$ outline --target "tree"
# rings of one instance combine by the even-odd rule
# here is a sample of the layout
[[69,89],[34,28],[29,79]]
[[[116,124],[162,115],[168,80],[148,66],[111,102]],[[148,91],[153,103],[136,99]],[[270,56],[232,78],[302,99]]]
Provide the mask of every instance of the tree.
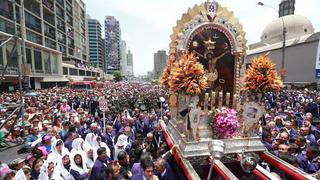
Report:
[[122,80],[122,76],[120,71],[114,71],[113,74],[114,79],[117,83],[118,82]]

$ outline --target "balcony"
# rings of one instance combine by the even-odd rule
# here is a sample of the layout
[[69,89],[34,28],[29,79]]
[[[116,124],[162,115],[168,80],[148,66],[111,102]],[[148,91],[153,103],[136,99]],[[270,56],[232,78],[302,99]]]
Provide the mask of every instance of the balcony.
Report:
[[54,11],[54,4],[53,0],[42,0],[43,5],[49,9],[53,11]]

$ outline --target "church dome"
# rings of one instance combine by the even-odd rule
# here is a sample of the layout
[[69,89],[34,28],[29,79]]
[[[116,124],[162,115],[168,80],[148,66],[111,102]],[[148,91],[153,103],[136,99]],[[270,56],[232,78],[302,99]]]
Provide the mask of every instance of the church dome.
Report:
[[283,18],[284,24],[286,28],[286,38],[287,40],[297,38],[306,35],[314,33],[314,28],[312,24],[309,19],[304,16],[300,15],[287,15],[277,19],[269,23],[265,28],[262,34],[261,38],[261,42],[269,44],[272,44],[283,41],[283,25],[282,18]]

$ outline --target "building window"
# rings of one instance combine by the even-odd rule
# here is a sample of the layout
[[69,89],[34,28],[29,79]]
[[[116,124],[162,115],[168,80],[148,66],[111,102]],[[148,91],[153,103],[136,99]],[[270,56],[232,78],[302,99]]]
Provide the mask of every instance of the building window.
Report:
[[68,69],[70,70],[70,75],[77,76],[78,76],[78,70],[73,68]]
[[51,74],[51,63],[50,54],[46,53],[42,53],[44,54],[44,61],[45,73],[47,73]]
[[58,64],[58,56],[54,55],[53,58],[53,68],[52,69],[54,74],[58,74],[58,67],[59,69]]
[[63,75],[68,75],[68,68],[67,67],[63,67]]
[[12,20],[13,20],[13,8],[12,4],[8,1],[2,0],[0,0],[0,15]]
[[0,31],[7,32],[5,33],[12,34],[13,36],[14,32],[14,24],[6,21],[4,19],[0,18]]
[[81,76],[85,76],[85,71],[83,70],[79,70],[79,75]]
[[41,30],[41,21],[39,19],[32,15],[26,12],[25,15],[25,19],[26,27],[30,28],[31,29],[40,33],[42,33]]
[[91,76],[91,71],[86,71],[86,76]]
[[18,67],[17,58],[19,57],[15,58],[10,57],[10,55],[12,51],[13,47],[13,43],[10,42],[6,44],[6,52],[7,62],[8,66],[13,67]]
[[31,64],[30,65],[32,64],[32,60],[31,49],[30,48],[26,48],[26,54],[27,64]]
[[41,51],[34,50],[34,56],[35,66],[35,70],[42,70],[42,58]]
[[26,34],[27,38],[27,40],[31,41],[35,43],[43,45],[42,44],[42,37],[32,32],[27,30]]

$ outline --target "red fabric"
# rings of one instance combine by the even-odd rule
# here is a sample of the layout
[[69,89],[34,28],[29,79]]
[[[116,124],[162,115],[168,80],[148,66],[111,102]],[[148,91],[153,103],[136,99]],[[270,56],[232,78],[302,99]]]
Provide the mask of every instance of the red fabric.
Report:
[[290,176],[294,179],[301,180],[306,180],[308,179],[304,176],[296,172],[292,169],[291,169],[283,164],[274,159],[266,154],[262,152],[260,154],[259,152],[260,157],[265,160],[270,164],[280,170],[285,172],[286,174]]

